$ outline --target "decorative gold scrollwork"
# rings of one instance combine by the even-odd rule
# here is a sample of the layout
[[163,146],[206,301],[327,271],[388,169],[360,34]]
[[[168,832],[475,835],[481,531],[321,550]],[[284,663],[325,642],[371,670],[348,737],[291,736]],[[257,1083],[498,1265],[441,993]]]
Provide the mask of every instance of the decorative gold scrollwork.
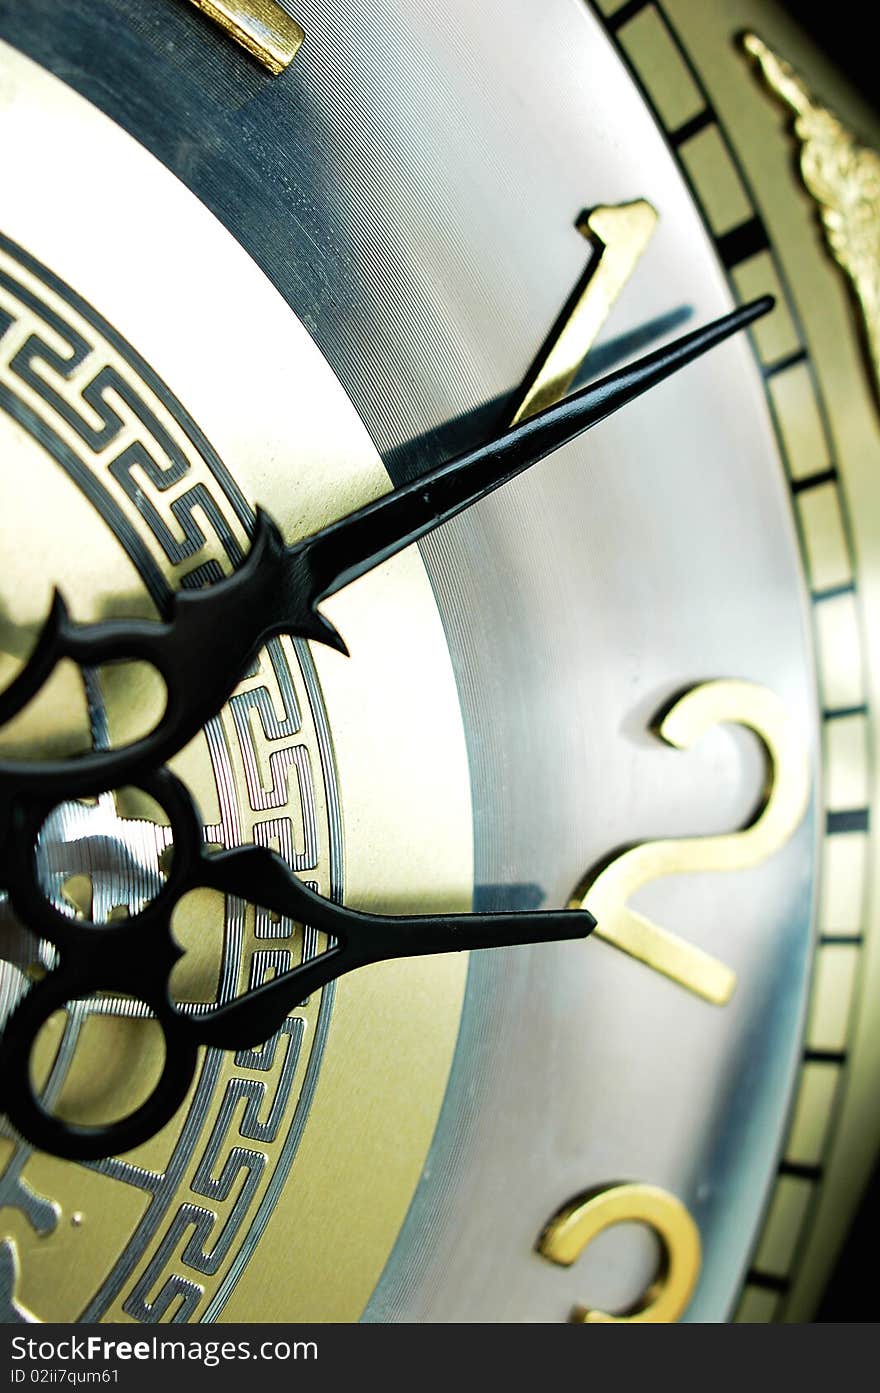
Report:
[[800,167],[804,184],[819,208],[827,243],[836,262],[850,278],[863,318],[866,342],[875,393],[880,405],[880,154],[860,143],[833,113],[816,101],[794,69],[752,32],[743,37],[743,48],[757,61],[766,84],[795,114],[794,131],[801,144]]

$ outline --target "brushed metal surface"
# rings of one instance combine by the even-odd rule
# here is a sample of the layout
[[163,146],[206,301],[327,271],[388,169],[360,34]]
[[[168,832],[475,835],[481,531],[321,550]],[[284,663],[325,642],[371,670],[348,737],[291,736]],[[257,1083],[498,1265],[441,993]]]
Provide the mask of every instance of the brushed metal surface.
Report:
[[[0,32],[77,87],[145,143],[218,214],[281,290],[335,368],[394,474],[403,478],[504,422],[506,405],[584,266],[584,244],[573,225],[582,207],[646,196],[660,212],[660,227],[614,312],[603,345],[690,310],[700,321],[729,307],[715,255],[670,157],[629,79],[581,0],[454,0],[440,8],[376,0],[368,6],[303,0],[296,10],[307,40],[286,75],[266,80],[174,0],[69,0],[61,20],[52,0],[11,0],[0,14]],[[619,845],[641,839],[729,829],[746,821],[760,790],[761,762],[748,738],[721,730],[688,755],[662,748],[646,730],[657,709],[684,687],[717,675],[753,679],[774,688],[811,741],[815,720],[802,588],[788,502],[749,346],[731,343],[444,530],[425,550],[458,679],[470,755],[475,817],[476,897],[481,906],[563,902],[588,867]],[[577,1191],[602,1182],[637,1177],[674,1189],[698,1218],[705,1244],[704,1272],[688,1319],[724,1319],[745,1266],[779,1140],[799,1037],[811,934],[815,818],[811,816],[783,852],[753,872],[672,880],[647,890],[636,905],[729,961],[740,977],[734,1002],[718,1011],[598,943],[519,950],[473,960],[454,1073],[424,1182],[367,1315],[370,1319],[560,1320],[578,1299],[612,1306],[635,1297],[652,1263],[651,1247],[623,1232],[606,1236],[570,1270],[550,1268],[533,1250],[543,1222]]]

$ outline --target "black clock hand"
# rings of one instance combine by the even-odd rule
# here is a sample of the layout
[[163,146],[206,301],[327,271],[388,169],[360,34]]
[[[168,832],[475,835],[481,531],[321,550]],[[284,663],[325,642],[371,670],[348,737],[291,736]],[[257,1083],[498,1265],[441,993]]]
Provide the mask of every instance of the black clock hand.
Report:
[[[192,1082],[201,1045],[239,1050],[263,1043],[277,1031],[291,1010],[331,981],[361,966],[387,959],[585,937],[596,924],[590,912],[561,910],[512,912],[491,914],[378,915],[343,907],[310,890],[273,850],[253,844],[222,852],[211,851],[202,843],[202,821],[188,788],[165,768],[144,779],[145,790],[162,806],[170,820],[174,853],[165,884],[155,898],[123,921],[99,925],[65,916],[45,895],[33,874],[33,845],[47,808],[26,798],[14,806],[15,815],[0,858],[0,874],[18,921],[57,949],[55,965],[20,999],[4,1026],[0,1043],[0,1106],[16,1129],[39,1148],[68,1158],[95,1159],[131,1148],[150,1138],[174,1116]],[[127,1116],[102,1126],[77,1126],[49,1111],[30,1080],[30,1062],[36,1039],[55,1012],[102,992],[131,997],[147,1007],[165,1037],[163,1072],[147,1100]],[[229,1000],[193,1013],[177,1007],[170,992],[171,972],[183,953],[172,934],[173,915],[182,898],[202,886],[261,906],[326,934],[332,947]]]
[[515,426],[495,440],[471,450],[365,506],[300,543],[297,548],[306,560],[312,605],[318,604],[379,564],[426,535],[598,423],[773,308],[773,298],[768,296],[753,302],[645,356]]
[[59,596],[28,664],[0,697],[0,725],[11,719],[36,694],[63,656],[92,668],[119,659],[141,659],[158,668],[168,688],[165,713],[153,731],[123,749],[90,752],[78,760],[25,765],[0,761],[0,782],[22,777],[44,797],[88,796],[139,778],[161,765],[188,742],[223,705],[250,662],[270,638],[281,633],[312,639],[347,652],[343,639],[318,610],[319,603],[458,514],[767,312],[774,302],[766,296],[647,355],[520,424],[493,441],[460,456],[287,548],[270,518],[259,512],[253,545],[240,569],[207,590],[177,593],[166,622],[118,621],[82,626],[72,623]]

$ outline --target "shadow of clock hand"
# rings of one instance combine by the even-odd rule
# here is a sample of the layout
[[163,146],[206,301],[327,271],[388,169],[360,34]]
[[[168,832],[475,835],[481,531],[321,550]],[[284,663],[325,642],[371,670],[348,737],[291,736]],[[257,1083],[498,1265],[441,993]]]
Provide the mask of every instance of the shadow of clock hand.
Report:
[[[498,395],[426,432],[388,450],[382,457],[394,485],[399,485],[414,480],[437,466],[441,461],[476,445],[481,445],[505,432],[515,413],[523,388],[519,386]],[[644,350],[692,319],[693,307],[683,305],[657,316],[634,329],[592,347],[575,378],[567,395],[573,394],[592,381],[616,368],[637,352]]]

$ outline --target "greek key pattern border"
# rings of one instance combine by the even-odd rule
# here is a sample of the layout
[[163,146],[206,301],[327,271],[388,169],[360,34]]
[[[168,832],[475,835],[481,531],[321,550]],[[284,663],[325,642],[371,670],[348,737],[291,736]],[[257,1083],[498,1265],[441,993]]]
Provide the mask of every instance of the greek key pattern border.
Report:
[[[132,561],[160,612],[176,586],[211,584],[240,563],[253,525],[253,512],[214,448],[174,395],[128,343],[86,302],[22,248],[0,234],[0,406],[52,457],[96,508]],[[284,1184],[305,1124],[327,1035],[333,987],[303,1005],[264,1046],[228,1057],[208,1051],[184,1124],[165,1168],[153,1172],[116,1157],[88,1167],[149,1195],[148,1208],[126,1248],[81,1318],[94,1321],[120,1301],[125,1314],[138,1321],[216,1319],[255,1248]],[[220,823],[204,829],[207,840],[226,847],[252,841],[272,847],[315,888],[339,901],[342,893],[341,817],[331,739],[311,656],[305,644],[273,639],[206,735],[220,807]],[[320,951],[319,935],[231,899],[227,902],[219,991],[221,1000]],[[28,1189],[25,1148],[19,1147],[0,1179],[0,1197],[21,1207],[37,1232],[51,1233],[60,1207]],[[21,1258],[11,1245],[10,1270],[17,1273]],[[18,1309],[12,1290],[6,1296],[11,1315]]]

